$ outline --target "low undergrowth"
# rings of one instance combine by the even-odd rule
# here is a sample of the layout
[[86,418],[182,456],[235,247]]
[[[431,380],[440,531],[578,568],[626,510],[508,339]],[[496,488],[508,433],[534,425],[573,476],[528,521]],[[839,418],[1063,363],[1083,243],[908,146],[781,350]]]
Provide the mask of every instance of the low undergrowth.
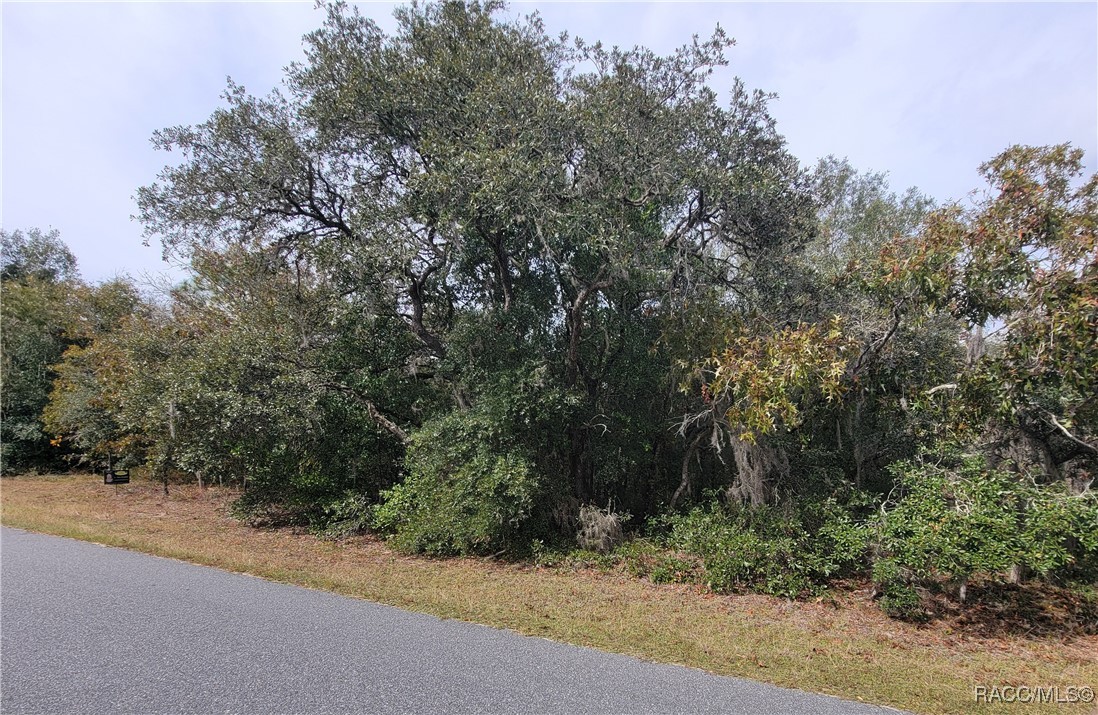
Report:
[[[1081,624],[1095,601],[1087,592],[1032,584],[1013,589],[973,580],[965,609],[957,609],[947,590],[926,595],[934,617],[921,625],[889,619],[878,608],[872,582],[857,579],[831,580],[828,590],[798,601],[749,593],[718,594],[705,586],[705,559],[673,548],[658,533],[629,541],[609,552],[561,550],[535,545],[533,558],[519,563],[476,557],[441,559],[405,555],[370,536],[319,538],[306,527],[251,529],[228,514],[236,492],[173,485],[170,497],[143,480],[111,489],[94,477],[6,478],[0,484],[3,524],[149,552],[431,613],[636,656],[927,713],[1008,712],[1012,705],[976,705],[972,696],[976,685],[1092,686],[1098,682],[1098,637]],[[1084,705],[1028,705],[1027,711],[1086,712]]]

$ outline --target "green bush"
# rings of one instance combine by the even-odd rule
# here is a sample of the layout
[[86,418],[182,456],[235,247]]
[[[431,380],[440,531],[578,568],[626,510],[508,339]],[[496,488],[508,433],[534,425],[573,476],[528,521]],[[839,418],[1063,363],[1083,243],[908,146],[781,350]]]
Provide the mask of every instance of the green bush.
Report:
[[376,505],[365,495],[353,492],[346,492],[343,497],[331,502],[324,507],[322,516],[314,525],[314,532],[325,538],[342,538],[365,532],[369,529],[372,524]]
[[702,559],[706,584],[715,591],[723,591],[744,588],[764,593],[792,598],[802,594],[816,592],[830,579],[856,572],[864,563],[868,532],[850,509],[832,499],[795,508],[727,506],[714,503],[681,516],[668,518],[670,533],[667,538],[669,546]]
[[1027,514],[1025,531],[1019,536],[1028,552],[1025,564],[1038,573],[1055,579],[1093,584],[1098,582],[1098,495],[1091,490],[1080,496],[1069,496],[1063,488],[1047,488],[1038,491]]
[[922,600],[914,587],[908,584],[900,582],[890,582],[883,587],[882,593],[879,603],[883,612],[890,617],[902,620],[921,622],[927,620],[927,614],[922,605]]
[[530,543],[529,529],[536,504],[544,492],[544,481],[533,465],[533,460],[520,448],[501,444],[502,435],[495,421],[481,411],[455,411],[427,424],[412,435],[405,462],[407,475],[404,481],[383,493],[383,502],[375,512],[374,527],[392,535],[392,544],[400,550],[435,555],[458,555],[512,550]]
[[1091,493],[1080,496],[1069,495],[1062,485],[1039,485],[1020,475],[989,469],[983,457],[944,450],[934,461],[925,455],[918,461],[897,463],[890,468],[897,485],[895,496],[877,521],[880,557],[894,564],[896,571],[915,581],[946,578],[961,582],[975,575],[997,577],[1017,565],[1042,576],[1095,579],[1098,550],[1098,497]]
[[884,558],[879,560],[873,565],[872,576],[877,586],[877,592],[880,596],[879,605],[883,612],[890,617],[902,620],[921,622],[927,620],[927,611],[923,608],[922,599],[912,582],[911,574],[906,571],[894,559]]
[[640,578],[647,578],[655,583],[695,583],[701,580],[698,560],[694,557],[671,550],[657,540],[645,538],[634,538],[617,547],[612,554],[613,560],[622,565],[630,575]]

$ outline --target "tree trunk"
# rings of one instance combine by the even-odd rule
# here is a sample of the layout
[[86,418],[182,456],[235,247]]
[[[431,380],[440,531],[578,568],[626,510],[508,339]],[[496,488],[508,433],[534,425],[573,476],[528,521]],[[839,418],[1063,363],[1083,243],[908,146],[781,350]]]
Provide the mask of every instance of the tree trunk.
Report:
[[[578,383],[580,374],[579,351],[583,330],[583,314],[588,301],[601,290],[610,286],[611,282],[607,280],[598,280],[579,291],[570,308],[567,320],[568,340],[566,385],[573,389]],[[568,430],[570,443],[569,468],[576,498],[583,503],[590,499],[593,491],[592,472],[588,450],[588,428],[581,426],[571,426]]]
[[965,335],[966,359],[966,367],[971,368],[986,352],[986,347],[983,326],[978,324]]
[[503,312],[509,312],[513,300],[513,283],[510,271],[510,257],[503,244],[503,238],[497,237],[488,241],[495,258],[497,271],[500,281],[500,285],[503,295]]
[[430,275],[430,271],[421,277],[417,277],[409,273],[411,281],[408,291],[408,295],[412,308],[412,314],[408,320],[409,326],[415,336],[435,355],[440,358],[445,358],[447,350],[440,338],[429,331],[424,324],[424,284]]
[[675,508],[679,500],[684,493],[692,493],[689,466],[702,435],[699,433],[690,443],[682,461],[681,476],[681,480],[679,485],[672,497],[669,505],[671,509]]
[[169,494],[168,477],[169,466],[173,459],[176,436],[175,420],[176,414],[175,401],[171,400],[168,407],[168,416],[169,440],[165,454],[160,465],[161,476],[163,485],[163,491],[166,496]]
[[589,502],[592,497],[591,471],[587,451],[587,433],[585,428],[573,426],[568,428],[570,442],[569,459],[569,470],[573,485],[574,494],[581,504]]

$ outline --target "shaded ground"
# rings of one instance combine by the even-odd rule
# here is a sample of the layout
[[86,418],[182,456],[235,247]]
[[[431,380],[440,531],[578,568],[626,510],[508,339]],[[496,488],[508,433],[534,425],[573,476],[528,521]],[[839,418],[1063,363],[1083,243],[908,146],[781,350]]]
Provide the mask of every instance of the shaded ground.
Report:
[[[954,595],[940,592],[928,596],[929,609],[936,626],[956,632],[994,640],[1004,634],[1034,640],[1060,639],[1069,641],[1078,636],[1093,636],[1098,634],[1098,601],[1093,590],[1085,591],[1031,582],[1023,585],[1014,585],[998,583],[977,583],[969,586],[967,599],[964,604],[958,602]],[[1090,643],[1090,639],[1083,638],[1079,643]]]

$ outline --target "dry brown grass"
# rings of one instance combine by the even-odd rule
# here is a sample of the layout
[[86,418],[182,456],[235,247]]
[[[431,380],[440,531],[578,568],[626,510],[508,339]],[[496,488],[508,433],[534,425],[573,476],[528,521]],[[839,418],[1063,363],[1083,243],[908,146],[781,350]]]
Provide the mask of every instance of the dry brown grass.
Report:
[[717,596],[689,586],[659,586],[621,574],[552,570],[477,559],[436,560],[401,556],[370,537],[333,542],[285,530],[259,530],[243,526],[225,514],[232,492],[175,486],[169,498],[147,481],[107,488],[94,476],[9,478],[0,481],[0,518],[6,525],[128,548],[454,618],[669,663],[679,663],[711,671],[927,713],[1018,711],[1086,712],[1094,706],[1047,705],[977,706],[973,699],[974,685],[1098,686],[1098,637],[996,637],[954,632],[945,624],[920,628],[884,618],[865,592],[849,592],[836,602],[794,603],[762,596]]

